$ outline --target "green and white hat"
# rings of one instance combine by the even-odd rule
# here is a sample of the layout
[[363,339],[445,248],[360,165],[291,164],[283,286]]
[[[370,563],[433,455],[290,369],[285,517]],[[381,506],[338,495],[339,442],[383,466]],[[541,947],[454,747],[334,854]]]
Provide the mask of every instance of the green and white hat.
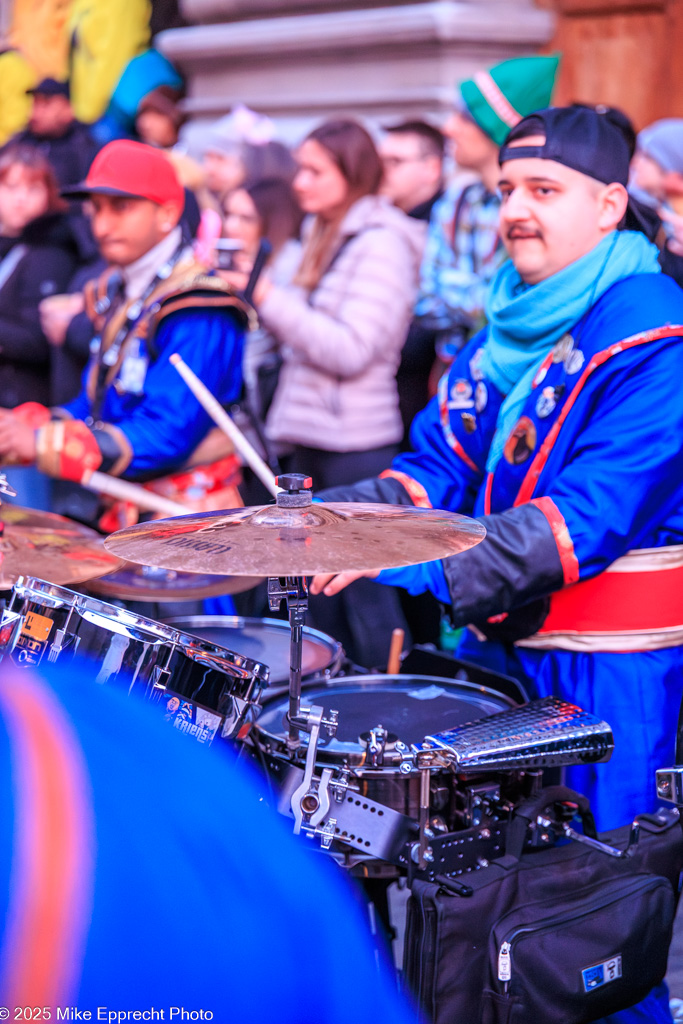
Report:
[[467,111],[478,125],[497,145],[501,145],[510,130],[524,117],[537,110],[547,108],[550,104],[561,54],[515,58],[503,62],[486,71],[479,72],[472,78],[461,83],[460,92]]

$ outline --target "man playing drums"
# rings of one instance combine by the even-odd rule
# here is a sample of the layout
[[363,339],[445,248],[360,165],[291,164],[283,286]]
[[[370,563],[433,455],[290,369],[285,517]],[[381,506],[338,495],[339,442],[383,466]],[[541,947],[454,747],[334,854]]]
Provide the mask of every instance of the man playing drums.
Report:
[[[683,688],[683,458],[683,404],[679,395],[683,364],[683,292],[659,270],[656,248],[639,233],[619,230],[626,211],[630,148],[614,113],[574,107],[545,110],[524,119],[511,131],[500,153],[501,233],[510,258],[495,277],[486,312],[489,326],[472,339],[440,382],[439,393],[414,423],[411,438],[415,451],[399,456],[381,477],[325,492],[324,497],[431,506],[481,516],[488,535],[481,544],[452,558],[379,574],[379,581],[420,592],[429,589],[450,607],[455,626],[470,626],[461,644],[462,656],[522,679],[531,693],[564,697],[610,722],[617,744],[610,764],[569,768],[567,783],[590,797],[600,829],[610,829],[654,808],[656,768],[674,761],[675,726]],[[618,1020],[671,1020],[664,987]],[[333,595],[356,576],[316,577],[312,590]]]
[[[480,545],[452,559],[381,573],[379,581],[433,592],[451,608],[455,625],[477,624],[462,640],[468,657],[524,679],[540,695],[559,694],[607,719],[614,726],[617,748],[611,764],[573,770],[572,784],[591,795],[601,827],[610,828],[653,806],[655,769],[673,758],[674,723],[681,697],[683,610],[680,600],[683,476],[683,404],[678,393],[682,364],[683,293],[657,266],[657,251],[640,233],[618,230],[627,207],[628,144],[610,114],[571,106],[547,110],[520,121],[501,151],[501,231],[511,258],[496,276],[487,309],[489,325],[472,340],[440,383],[439,394],[413,424],[413,452],[399,456],[382,476],[343,490],[344,498],[439,507],[482,517],[488,535]],[[350,582],[351,573],[333,579],[318,577],[312,590],[333,594]],[[342,498],[340,487],[323,493],[331,500]]]
[[[0,454],[4,463],[34,464],[50,476],[78,482],[94,470],[138,480],[156,480],[155,487],[177,500],[190,488],[203,493],[199,508],[217,508],[235,504],[234,484],[237,467],[234,455],[197,450],[209,431],[209,418],[170,365],[170,356],[177,351],[224,404],[238,398],[241,388],[241,357],[248,309],[219,278],[206,275],[184,242],[179,224],[185,196],[173,168],[159,150],[123,139],[109,144],[95,158],[86,181],[68,194],[91,202],[93,232],[109,268],[85,289],[83,306],[93,325],[91,355],[81,394],[65,408],[49,410],[32,402],[0,414]],[[109,530],[124,524],[132,509],[111,510],[100,525]]]

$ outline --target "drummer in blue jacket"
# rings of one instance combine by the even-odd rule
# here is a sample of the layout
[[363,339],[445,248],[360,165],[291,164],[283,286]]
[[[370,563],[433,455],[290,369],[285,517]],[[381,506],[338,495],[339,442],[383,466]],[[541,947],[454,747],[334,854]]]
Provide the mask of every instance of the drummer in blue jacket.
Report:
[[[91,202],[93,234],[108,265],[104,274],[84,289],[84,313],[92,322],[91,356],[81,394],[64,409],[51,409],[29,402],[12,411],[0,411],[0,457],[3,462],[33,463],[50,476],[78,482],[93,469],[139,481],[162,480],[163,493],[182,502],[188,493],[200,498],[200,510],[236,504],[234,486],[238,463],[233,454],[199,449],[211,426],[209,418],[169,362],[172,354],[179,353],[223,404],[235,400],[241,392],[241,359],[248,308],[219,278],[207,274],[188,248],[179,225],[184,203],[184,191],[171,164],[159,150],[124,139],[107,144],[96,157],[85,181],[68,193]],[[101,525],[107,530],[123,525],[131,509],[111,509]]]
[[[355,485],[353,498],[439,507],[483,517],[487,539],[470,551],[442,561],[382,573],[379,579],[417,591],[429,589],[451,606],[455,625],[473,625],[462,642],[468,657],[523,678],[539,695],[557,693],[606,718],[614,728],[617,746],[611,763],[571,770],[571,783],[591,796],[600,826],[610,828],[653,806],[655,769],[673,757],[674,727],[683,689],[683,457],[683,403],[679,394],[683,370],[683,293],[658,267],[656,249],[638,232],[618,230],[627,206],[628,145],[609,115],[578,107],[546,110],[520,121],[501,152],[502,234],[511,258],[495,277],[487,311],[489,326],[475,336],[440,382],[439,394],[415,422],[412,434],[413,452],[400,455],[382,477]],[[346,573],[324,587],[333,594],[351,579]]]
[[[683,291],[659,270],[656,248],[639,232],[619,230],[627,209],[628,144],[612,113],[571,107],[545,110],[519,121],[500,151],[501,233],[511,258],[495,276],[487,308],[488,326],[470,341],[440,383],[439,394],[414,422],[411,438],[415,451],[399,456],[382,477],[324,493],[326,497],[438,507],[482,517],[488,536],[476,548],[441,561],[380,573],[379,581],[433,593],[450,606],[454,625],[469,626],[460,649],[464,657],[521,678],[532,693],[564,697],[610,722],[617,743],[611,763],[568,769],[567,783],[590,797],[600,829],[619,826],[655,805],[655,769],[674,761],[675,726],[683,692],[683,351]],[[617,1020],[671,1020],[664,989]],[[356,577],[349,573],[315,579],[312,592],[335,593]]]

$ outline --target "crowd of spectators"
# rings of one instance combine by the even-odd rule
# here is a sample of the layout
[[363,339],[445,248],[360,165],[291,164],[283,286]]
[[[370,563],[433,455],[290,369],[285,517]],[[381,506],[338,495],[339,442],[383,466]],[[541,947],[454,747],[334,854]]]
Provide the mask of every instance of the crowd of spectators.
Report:
[[[420,120],[394,121],[372,134],[354,119],[323,122],[292,151],[275,137],[276,127],[268,118],[240,106],[208,128],[194,157],[182,145],[184,118],[177,91],[163,85],[141,99],[134,125],[138,139],[166,153],[185,189],[184,239],[237,290],[244,287],[262,241],[269,243],[269,255],[253,296],[259,317],[245,348],[243,411],[272,466],[311,473],[318,487],[351,482],[382,470],[400,447],[408,447],[411,422],[435,391],[439,376],[482,322],[486,289],[505,256],[498,233],[498,149],[504,133],[464,101],[462,92],[442,127]],[[87,126],[75,120],[67,83],[46,79],[33,89],[30,123],[0,151],[0,407],[11,409],[26,401],[61,406],[78,394],[93,332],[83,312],[83,286],[105,266],[90,231],[87,204],[65,200],[59,192],[82,181],[99,146]],[[680,279],[683,260],[683,120],[670,119],[653,124],[639,134],[631,173],[633,203],[661,248],[663,270]],[[231,241],[218,261],[217,235]]]

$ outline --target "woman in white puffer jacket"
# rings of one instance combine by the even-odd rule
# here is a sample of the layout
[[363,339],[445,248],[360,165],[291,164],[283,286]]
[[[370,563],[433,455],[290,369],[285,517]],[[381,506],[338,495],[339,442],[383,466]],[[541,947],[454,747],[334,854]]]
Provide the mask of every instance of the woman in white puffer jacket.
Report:
[[395,378],[413,309],[423,243],[424,225],[409,218],[377,194],[383,169],[370,135],[354,121],[330,121],[315,129],[299,147],[294,188],[303,211],[314,216],[306,231],[302,262],[291,286],[277,286],[264,277],[254,296],[261,321],[280,343],[283,363],[276,395],[267,420],[267,432],[274,441],[291,443],[295,448],[288,469],[312,475],[315,488],[354,482],[387,469],[403,435]]

